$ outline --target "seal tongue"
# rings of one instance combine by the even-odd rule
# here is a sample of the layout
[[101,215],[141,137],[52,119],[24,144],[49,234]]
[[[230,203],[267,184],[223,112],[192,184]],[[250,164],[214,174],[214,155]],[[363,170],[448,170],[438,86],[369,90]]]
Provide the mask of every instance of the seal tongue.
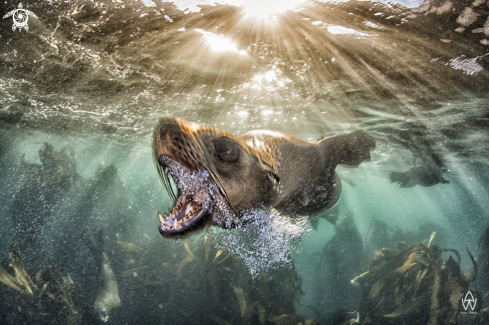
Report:
[[179,221],[183,219],[187,216],[187,220],[194,212],[191,206],[190,207],[191,198],[192,200],[191,195],[186,195],[179,196],[176,203],[176,204],[171,213],[177,221]]

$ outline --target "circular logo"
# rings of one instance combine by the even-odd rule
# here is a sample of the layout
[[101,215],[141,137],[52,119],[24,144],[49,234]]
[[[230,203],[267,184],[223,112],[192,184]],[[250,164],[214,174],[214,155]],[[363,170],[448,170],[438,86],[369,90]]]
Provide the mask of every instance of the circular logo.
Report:
[[13,15],[13,21],[15,25],[19,28],[25,27],[27,25],[28,17],[27,12],[23,9],[16,9]]
[[29,27],[27,23],[28,21],[28,16],[31,16],[37,18],[37,16],[32,12],[28,10],[24,9],[21,3],[19,3],[18,8],[9,12],[5,15],[3,17],[4,19],[9,17],[12,16],[13,22],[12,30],[14,31],[18,28],[20,32],[23,27],[27,32],[29,29]]

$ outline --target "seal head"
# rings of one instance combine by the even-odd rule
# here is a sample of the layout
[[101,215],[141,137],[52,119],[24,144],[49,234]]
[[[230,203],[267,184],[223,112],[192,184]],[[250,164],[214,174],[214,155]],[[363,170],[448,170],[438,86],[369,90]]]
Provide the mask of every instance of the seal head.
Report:
[[[206,224],[213,224],[225,228],[235,227],[246,222],[246,212],[255,209],[275,209],[284,214],[291,216],[314,216],[332,207],[339,197],[341,187],[335,168],[337,164],[357,165],[370,157],[370,152],[375,145],[373,140],[360,132],[325,139],[315,144],[308,143],[290,135],[271,131],[252,131],[236,137],[228,132],[203,124],[173,118],[161,120],[154,133],[154,156],[161,180],[174,202],[173,210],[166,216],[160,215],[161,225],[159,229],[163,236],[183,235],[192,230],[201,228]],[[170,180],[170,176],[174,181],[177,188],[173,189]]]

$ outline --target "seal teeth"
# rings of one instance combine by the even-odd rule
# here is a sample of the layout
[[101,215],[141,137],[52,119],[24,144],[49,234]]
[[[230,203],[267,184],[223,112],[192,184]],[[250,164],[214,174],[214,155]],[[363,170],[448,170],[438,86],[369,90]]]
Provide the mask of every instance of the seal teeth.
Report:
[[179,224],[177,220],[175,218],[173,226],[176,230],[177,229],[179,228]]
[[163,225],[166,221],[166,220],[164,216],[160,213],[158,214],[159,216],[160,221]]

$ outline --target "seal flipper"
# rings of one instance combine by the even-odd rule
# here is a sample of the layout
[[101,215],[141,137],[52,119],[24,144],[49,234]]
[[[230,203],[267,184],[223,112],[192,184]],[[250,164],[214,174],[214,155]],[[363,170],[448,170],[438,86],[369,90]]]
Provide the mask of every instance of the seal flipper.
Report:
[[320,217],[325,219],[331,223],[331,224],[335,225],[340,213],[339,206],[337,206],[337,205],[330,209],[326,212],[321,215],[320,216]]
[[407,188],[415,186],[416,184],[409,172],[409,171],[403,173],[401,172],[394,172],[394,171],[390,173],[389,178],[391,183],[397,182],[401,188]]
[[332,158],[335,165],[341,164],[351,166],[358,166],[362,161],[370,159],[370,151],[375,148],[375,141],[364,133],[360,131],[357,131],[349,134],[331,137],[318,142],[320,146],[329,157]]

